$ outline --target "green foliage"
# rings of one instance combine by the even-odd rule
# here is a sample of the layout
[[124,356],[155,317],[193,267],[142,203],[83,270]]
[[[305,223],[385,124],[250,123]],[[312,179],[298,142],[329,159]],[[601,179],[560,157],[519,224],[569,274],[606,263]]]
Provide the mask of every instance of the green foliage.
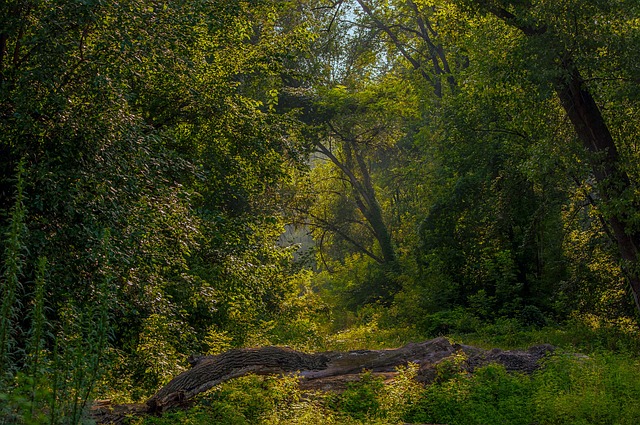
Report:
[[435,337],[445,335],[452,333],[462,333],[475,331],[481,322],[469,311],[461,308],[456,308],[451,310],[438,312],[423,317],[416,326],[427,335]]
[[539,344],[551,344],[569,351],[582,352],[593,352],[608,351],[632,356],[640,347],[637,328],[631,320],[616,322],[610,322],[592,315],[580,316],[576,315],[561,325],[549,325],[541,328],[524,325],[515,319],[503,319],[490,324],[480,323],[472,331],[454,332],[451,337],[470,345],[474,345],[488,349],[498,347],[505,349],[522,349]]
[[24,252],[26,248],[24,241],[25,235],[25,218],[26,214],[24,202],[24,164],[20,162],[17,172],[16,195],[15,203],[10,213],[10,221],[5,250],[1,278],[2,288],[1,286],[2,302],[0,312],[0,389],[4,386],[5,380],[10,380],[12,376],[15,352],[17,348],[15,338],[15,322],[19,313],[19,297],[22,286],[20,281],[24,264]]
[[547,369],[534,380],[536,415],[542,423],[565,423],[570,424],[593,423],[608,423],[631,424],[635,422],[640,412],[635,404],[626,402],[639,394],[637,360],[623,356],[616,356],[609,353],[595,354],[586,356],[567,354],[555,357],[547,363]]
[[[181,369],[188,354],[266,341],[266,324],[287,314],[287,303],[294,304],[299,288],[290,250],[276,245],[283,228],[281,190],[301,160],[296,116],[276,111],[282,83],[296,73],[295,62],[312,38],[284,2],[203,2],[161,5],[151,1],[133,0],[122,3],[84,2],[61,5],[12,2],[0,19],[0,226],[9,236],[2,241],[2,306],[0,317],[0,362],[6,389],[25,394],[13,375],[26,363],[25,377],[46,389],[51,420],[78,421],[99,381],[117,391],[130,392],[128,398],[144,398]],[[99,379],[104,361],[111,361],[112,373],[103,380]],[[37,263],[46,257],[46,267]]]
[[102,375],[108,341],[111,331],[108,317],[110,293],[109,280],[106,276],[99,288],[102,301],[81,310],[71,301],[59,314],[61,327],[55,335],[50,332],[51,324],[46,318],[45,311],[48,302],[43,295],[50,284],[47,278],[47,261],[42,258],[38,260],[35,287],[28,310],[28,338],[23,362],[13,360],[6,369],[14,374],[2,382],[0,417],[1,423],[36,424],[77,424],[82,422],[89,401],[94,395]]
[[297,377],[267,378],[250,375],[224,384],[214,391],[199,397],[195,408],[185,412],[181,411],[167,414],[160,418],[148,418],[143,421],[132,421],[131,425],[140,423],[159,425],[180,423],[181,424],[201,425],[213,423],[240,425],[262,423],[276,410],[286,410],[299,401],[300,393],[297,387]]
[[529,424],[556,424],[611,423],[632,424],[638,415],[637,406],[629,401],[636,398],[640,390],[637,357],[601,351],[586,355],[560,351],[544,361],[544,367],[530,376],[507,372],[502,365],[488,365],[469,373],[462,367],[463,357],[455,357],[438,365],[438,379],[426,387],[414,381],[418,367],[410,364],[405,368],[400,368],[392,381],[385,382],[368,372],[362,374],[360,380],[349,383],[344,392],[327,395],[300,391],[296,377],[264,378],[249,376],[225,383],[218,389],[199,397],[196,406],[190,409],[167,414],[162,417],[133,420],[130,424],[167,424],[171,423],[200,424],[213,422],[223,424],[273,424],[277,423],[290,424],[317,423],[322,424],[386,424],[411,423],[484,424],[490,423]]
[[471,377],[459,374],[449,379],[426,388],[423,396],[407,413],[405,420],[412,422],[424,422],[462,424],[480,424],[502,422],[513,424],[529,424],[534,416],[530,402],[532,392],[528,377],[509,375],[502,366],[495,366],[491,365],[480,369]]
[[[622,261],[611,236],[640,236],[638,136],[638,80],[640,73],[638,7],[633,1],[487,2],[481,0],[301,2],[269,0],[159,3],[149,0],[7,3],[0,18],[0,307],[0,413],[4,422],[80,423],[90,400],[97,392],[109,392],[121,399],[143,399],[184,368],[189,353],[217,353],[236,346],[279,344],[305,349],[397,346],[411,339],[451,334],[508,347],[537,342],[628,352],[639,347],[632,330],[637,317],[624,277],[637,271],[637,260]],[[303,400],[292,382],[252,379],[230,383],[195,410],[170,416],[175,422],[290,423],[309,421],[364,423],[417,419],[455,423],[524,423],[526,413],[553,424],[556,409],[567,423],[596,422],[626,423],[633,413],[617,405],[613,383],[603,378],[599,390],[614,395],[597,400],[576,382],[591,383],[604,370],[613,370],[623,383],[633,378],[615,356],[589,367],[567,360],[566,373],[554,368],[529,380],[490,366],[470,378],[452,368],[424,393],[412,383],[410,366],[390,388],[368,375],[333,400]],[[562,85],[576,78],[583,93],[593,95],[620,156],[615,165],[626,179],[598,181],[600,156],[585,152],[558,96]],[[286,223],[301,222],[315,237],[315,260],[306,265],[282,239]],[[590,416],[584,404],[570,402],[577,394],[621,416]],[[556,401],[543,398],[539,385],[568,392]],[[611,218],[619,217],[624,229],[610,230]]]
[[329,404],[333,409],[338,410],[356,419],[364,419],[368,417],[376,417],[379,413],[381,408],[379,398],[384,386],[383,379],[374,377],[370,372],[366,372],[360,375],[360,380],[353,383],[347,384],[347,389],[340,395],[329,401]]
[[506,373],[502,366],[490,365],[477,370],[472,376],[460,374],[426,388],[422,396],[410,409],[403,419],[410,422],[424,422],[462,424],[483,424],[490,423],[529,424],[533,422],[544,424],[564,423],[569,424],[594,423],[611,423],[632,424],[638,413],[635,405],[625,401],[634,397],[638,390],[635,361],[623,356],[595,354],[591,356],[560,354],[546,361],[545,368],[531,377]]

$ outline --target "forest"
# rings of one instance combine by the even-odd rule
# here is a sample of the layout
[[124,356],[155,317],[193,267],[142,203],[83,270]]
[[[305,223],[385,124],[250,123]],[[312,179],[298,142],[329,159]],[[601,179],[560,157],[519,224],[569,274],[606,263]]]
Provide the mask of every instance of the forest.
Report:
[[[469,425],[636,424],[640,422],[640,104],[640,3],[636,0],[70,0],[64,1],[4,0],[0,7],[0,424],[121,424],[125,425],[214,424],[426,424]],[[159,402],[184,375],[217,361],[226,372],[189,393],[182,386],[166,409]],[[314,387],[349,356],[389,361],[383,374],[373,363],[361,363]],[[533,355],[532,366],[513,367],[512,361]],[[416,353],[427,346],[440,350],[428,358]]]

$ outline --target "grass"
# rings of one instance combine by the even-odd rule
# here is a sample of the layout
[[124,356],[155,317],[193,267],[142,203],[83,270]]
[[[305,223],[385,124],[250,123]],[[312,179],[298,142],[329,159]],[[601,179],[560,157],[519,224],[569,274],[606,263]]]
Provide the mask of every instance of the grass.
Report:
[[386,383],[366,373],[359,382],[353,383],[342,394],[325,394],[300,391],[295,377],[283,378],[248,376],[224,384],[215,390],[201,397],[195,407],[189,410],[171,413],[160,418],[140,419],[130,425],[161,425],[178,424],[201,425],[214,423],[234,425],[255,424],[376,424],[431,423],[454,425],[484,425],[488,424],[523,425],[549,425],[560,424],[575,425],[598,424],[636,425],[640,416],[640,363],[636,357],[624,354],[601,351],[585,356],[561,351],[546,360],[545,368],[531,375],[509,374],[501,365],[487,365],[471,375],[460,369],[448,369],[435,384],[424,387],[411,379],[416,372],[415,368],[403,369],[394,383]]
[[[603,323],[591,317],[581,317],[560,326],[548,326],[541,328],[524,327],[515,320],[505,319],[461,331],[453,326],[449,335],[453,341],[488,348],[523,348],[542,343],[549,343],[558,347],[556,353],[545,360],[545,367],[532,375],[509,374],[501,365],[488,365],[469,375],[456,362],[444,363],[436,383],[425,387],[413,381],[417,369],[411,367],[401,370],[393,382],[384,382],[367,374],[340,394],[313,393],[300,390],[295,377],[268,377],[248,376],[228,382],[199,397],[193,409],[168,413],[162,417],[132,419],[129,425],[210,424],[233,425],[256,424],[343,424],[348,425],[422,423],[473,425],[501,424],[508,425],[584,425],[588,424],[635,425],[640,419],[640,340],[638,329],[624,324]],[[323,337],[319,349],[343,350],[400,346],[408,342],[428,339],[437,335],[423,335],[412,329],[380,325],[384,321],[374,314],[342,331]]]

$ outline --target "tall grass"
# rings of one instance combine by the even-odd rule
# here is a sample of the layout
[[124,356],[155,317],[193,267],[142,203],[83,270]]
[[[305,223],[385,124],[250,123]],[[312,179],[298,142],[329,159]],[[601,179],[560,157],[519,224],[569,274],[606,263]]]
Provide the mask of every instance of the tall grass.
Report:
[[[109,271],[109,232],[105,230],[102,241],[100,273],[95,276],[95,299],[90,308],[80,308],[74,300],[47,300],[47,286],[54,284],[47,277],[48,262],[46,258],[40,257],[31,265],[24,255],[28,252],[24,183],[25,167],[22,161],[17,168],[16,192],[14,205],[11,210],[5,235],[0,294],[2,298],[0,306],[0,424],[49,425],[78,424],[85,421],[85,412],[101,373],[110,333],[109,311],[113,291],[111,275]],[[56,323],[49,321],[47,311],[56,308]],[[33,271],[31,282],[25,275],[30,266]],[[33,288],[32,292],[25,291],[26,286]]]
[[2,285],[0,293],[2,297],[0,308],[0,390],[10,382],[15,372],[14,363],[17,348],[15,338],[15,322],[21,306],[19,294],[22,290],[21,279],[24,266],[24,255],[26,248],[24,241],[26,230],[25,222],[26,212],[24,201],[24,176],[25,170],[24,161],[21,161],[17,168],[16,192],[14,205],[10,211],[3,254],[4,260],[2,271],[2,277],[0,282]]
[[[531,375],[510,374],[501,365],[488,365],[470,374],[463,368],[464,358],[459,356],[438,366],[437,382],[426,387],[413,380],[417,371],[415,365],[400,369],[393,381],[385,382],[371,374],[365,374],[359,382],[348,384],[346,391],[339,393],[305,392],[299,389],[294,378],[246,377],[226,383],[201,397],[193,409],[175,412],[161,418],[139,418],[132,422],[138,425],[183,423],[192,425],[217,424],[362,424],[433,423],[455,425],[503,424],[507,425],[604,424],[630,425],[640,423],[640,406],[635,401],[640,399],[640,341],[636,328],[624,323],[609,323],[590,316],[576,316],[565,324],[538,328],[524,325],[515,319],[501,319],[491,323],[476,323],[473,328],[466,325],[469,321],[456,314],[446,320],[464,321],[466,333],[452,334],[453,341],[489,348],[498,347],[508,349],[523,348],[540,343],[550,343],[558,347],[555,353],[543,361],[544,367]],[[374,309],[355,323],[352,327],[336,334],[322,336],[324,345],[336,349],[373,348],[379,346],[397,346],[416,339],[426,339],[434,335],[421,335],[411,330],[389,327],[384,315]]]
[[173,412],[160,418],[138,418],[130,422],[136,425],[158,425],[179,424],[202,425],[214,423],[222,425],[270,424],[360,424],[435,423],[453,425],[484,425],[491,424],[520,425],[572,425],[603,424],[636,425],[640,416],[640,406],[635,402],[640,396],[640,363],[626,355],[607,353],[578,356],[568,353],[560,353],[547,359],[545,368],[532,375],[510,374],[500,365],[489,365],[479,369],[472,376],[459,367],[456,373],[448,364],[436,383],[425,387],[414,381],[416,367],[402,368],[394,381],[386,382],[366,372],[360,381],[349,384],[344,392],[335,394],[304,392],[298,389],[296,377],[283,378],[247,376],[224,384],[217,389],[200,397],[199,402],[190,410]]

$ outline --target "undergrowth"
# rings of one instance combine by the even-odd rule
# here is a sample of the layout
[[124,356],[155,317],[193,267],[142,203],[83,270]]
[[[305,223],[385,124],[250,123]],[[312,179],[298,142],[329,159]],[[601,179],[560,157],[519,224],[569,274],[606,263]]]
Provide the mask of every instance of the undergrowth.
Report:
[[299,389],[296,376],[283,378],[248,376],[226,383],[199,398],[195,407],[189,410],[172,412],[161,417],[132,420],[129,425],[161,425],[178,424],[201,425],[214,423],[235,425],[254,424],[374,424],[433,423],[453,425],[483,425],[488,424],[539,425],[566,424],[570,425],[599,424],[635,425],[640,417],[640,406],[632,401],[640,398],[640,362],[629,355],[606,352],[593,353],[587,356],[566,352],[559,352],[545,360],[545,367],[532,375],[510,374],[500,365],[488,365],[469,375],[458,364],[442,363],[438,379],[432,385],[424,386],[413,381],[417,366],[400,369],[397,378],[388,384],[366,371],[360,381],[349,384],[346,390],[340,394],[306,392]]
[[[451,319],[449,337],[452,341],[487,348],[525,348],[535,344],[550,343],[558,347],[553,355],[544,360],[544,367],[532,375],[512,374],[499,365],[488,365],[470,374],[461,366],[464,359],[456,357],[439,365],[436,382],[425,387],[413,379],[418,371],[415,365],[399,369],[394,381],[386,382],[365,370],[358,382],[350,383],[342,393],[324,393],[304,391],[298,388],[298,377],[268,377],[248,376],[228,382],[199,397],[192,408],[168,413],[163,416],[131,419],[128,425],[211,424],[233,425],[256,424],[344,424],[348,425],[422,423],[457,425],[492,424],[535,425],[636,424],[640,415],[640,406],[633,401],[640,398],[640,341],[637,330],[631,326],[602,322],[591,316],[576,317],[560,326],[526,326],[514,319],[500,319],[490,323],[477,323],[470,328],[468,318],[452,316],[435,318],[441,323]],[[319,342],[317,350],[343,350],[400,346],[409,342],[436,337],[438,333],[420,332],[414,328],[389,326],[389,318],[374,308],[356,317],[347,329],[313,337]],[[457,326],[455,320],[463,320],[463,326]]]

